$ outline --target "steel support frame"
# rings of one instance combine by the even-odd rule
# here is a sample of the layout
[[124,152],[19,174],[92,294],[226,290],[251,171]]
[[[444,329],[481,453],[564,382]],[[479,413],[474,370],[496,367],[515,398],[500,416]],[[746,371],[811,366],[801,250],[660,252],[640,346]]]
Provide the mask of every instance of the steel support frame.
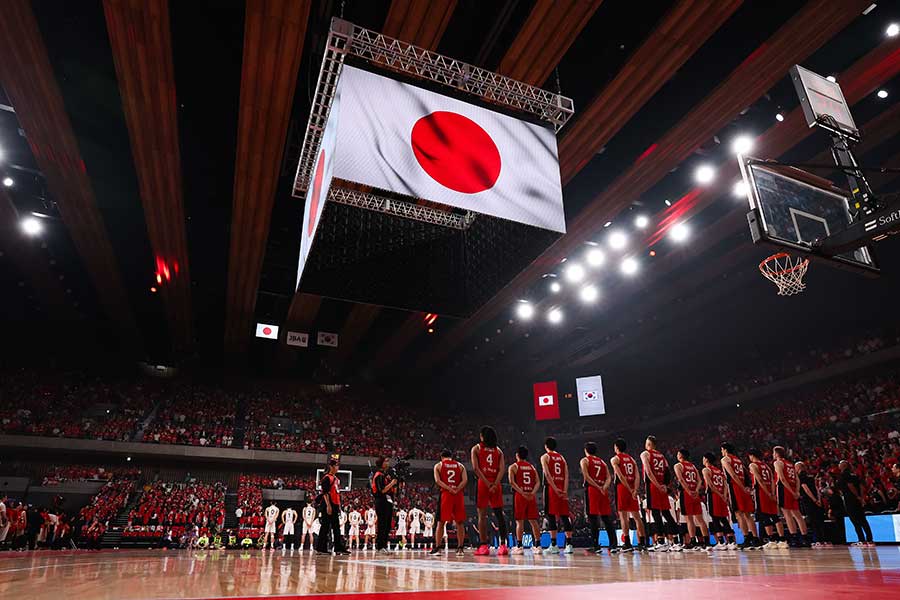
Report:
[[329,200],[346,205],[445,227],[461,230],[467,229],[474,220],[475,216],[471,211],[463,214],[442,211],[429,207],[347,188],[332,186],[329,195]]

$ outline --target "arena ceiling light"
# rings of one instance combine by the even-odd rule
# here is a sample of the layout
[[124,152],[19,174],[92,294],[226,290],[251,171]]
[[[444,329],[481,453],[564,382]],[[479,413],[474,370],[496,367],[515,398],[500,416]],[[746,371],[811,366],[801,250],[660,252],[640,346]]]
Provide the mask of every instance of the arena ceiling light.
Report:
[[599,291],[597,287],[593,285],[586,285],[579,291],[579,296],[582,302],[590,304],[596,302],[599,296]]
[[554,281],[550,283],[549,288],[550,291],[555,294],[560,292],[562,287],[560,283],[556,281]]
[[535,310],[533,305],[527,301],[523,301],[519,303],[516,309],[516,313],[519,318],[526,321],[531,319],[534,315]]
[[785,118],[783,114],[779,112],[775,116],[776,121],[781,122],[783,122]]
[[579,263],[571,263],[566,266],[564,273],[567,281],[574,283],[580,282],[585,277],[585,269]]
[[43,226],[37,218],[33,217],[27,217],[22,220],[20,225],[24,233],[33,237],[39,235],[43,230]]
[[732,189],[734,196],[740,198],[746,198],[747,194],[747,188],[746,183],[742,180],[737,180]]
[[639,268],[639,264],[637,260],[632,257],[628,257],[623,260],[620,265],[620,270],[624,275],[629,276],[636,274]]
[[555,325],[561,323],[563,319],[563,315],[562,311],[558,308],[553,308],[548,311],[547,315],[547,319],[550,323]]
[[645,215],[639,215],[635,218],[634,225],[639,229],[643,229],[647,227],[649,223],[649,218]]
[[882,89],[877,92],[877,97],[881,99],[885,99],[887,98],[889,94],[887,90],[883,89]]
[[833,83],[836,83],[837,81],[836,77],[832,75],[830,75],[826,77],[827,80]]
[[7,176],[3,178],[2,182],[5,187],[11,187],[14,185],[14,181],[11,177]]
[[748,135],[740,135],[733,139],[731,146],[733,153],[741,155],[745,155],[752,151],[754,145],[754,141],[752,137]]
[[670,229],[669,233],[669,237],[674,241],[678,243],[682,243],[686,241],[689,237],[690,231],[686,224],[680,223],[675,225]]
[[591,248],[586,252],[585,259],[589,266],[594,267],[598,267],[602,266],[605,262],[605,255],[601,249],[597,248]]
[[711,165],[703,164],[698,167],[695,172],[695,180],[701,184],[706,184],[710,183],[715,179],[716,171]]
[[896,23],[890,23],[886,29],[885,33],[887,37],[896,37],[900,32],[900,24]]
[[615,250],[621,250],[625,248],[628,242],[628,239],[624,232],[618,230],[611,232],[607,240],[610,247]]

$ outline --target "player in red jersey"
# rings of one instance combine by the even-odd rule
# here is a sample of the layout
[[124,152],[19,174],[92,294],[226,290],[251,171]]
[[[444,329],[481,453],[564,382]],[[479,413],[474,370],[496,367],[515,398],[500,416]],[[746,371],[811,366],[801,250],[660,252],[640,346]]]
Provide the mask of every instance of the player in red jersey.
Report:
[[551,545],[543,551],[546,553],[559,552],[557,545],[557,520],[561,521],[566,540],[566,545],[563,552],[570,555],[574,551],[571,542],[572,529],[568,499],[568,469],[566,460],[560,453],[556,452],[557,442],[555,438],[549,436],[545,441],[545,454],[540,458],[544,480],[544,497],[548,528],[551,534]]
[[739,548],[744,549],[751,549],[758,548],[761,544],[756,536],[755,522],[752,515],[755,509],[750,489],[747,485],[747,476],[743,462],[737,456],[734,446],[727,442],[723,442],[720,447],[722,457],[721,464],[730,488],[731,496],[731,509],[745,538]]
[[490,555],[487,521],[487,512],[488,506],[492,509],[497,520],[500,539],[497,555],[508,555],[507,541],[507,527],[503,511],[502,480],[505,468],[505,460],[503,452],[497,447],[497,434],[491,426],[483,426],[480,432],[480,442],[472,447],[470,453],[471,462],[477,478],[477,506],[479,535],[481,539],[479,548],[475,552],[476,556]]
[[468,481],[466,469],[462,464],[452,458],[452,452],[445,448],[441,453],[440,461],[434,467],[433,471],[435,483],[441,490],[438,508],[436,533],[435,538],[436,542],[431,554],[436,554],[440,552],[439,541],[443,539],[446,523],[455,522],[457,537],[457,555],[464,554],[465,515],[464,496],[463,492]]
[[613,519],[609,491],[612,480],[609,469],[604,460],[597,455],[597,445],[591,441],[584,445],[585,456],[580,460],[580,467],[584,482],[585,496],[585,511],[590,526],[592,547],[588,549],[599,554],[604,552],[599,543],[599,520],[602,519],[609,541],[611,553],[618,545],[615,524]]
[[630,537],[630,519],[634,519],[638,534],[638,550],[644,550],[646,545],[646,538],[643,521],[640,515],[638,495],[638,471],[636,462],[630,455],[625,453],[627,446],[626,440],[619,438],[614,443],[614,449],[615,455],[610,459],[610,464],[616,477],[616,503],[624,539],[624,543],[621,549],[622,552],[629,552],[633,550]]
[[703,463],[704,467],[702,471],[707,491],[707,506],[711,519],[711,530],[719,542],[714,549],[716,550],[737,549],[733,529],[729,520],[730,493],[724,472],[717,465],[718,461],[713,453],[709,452],[703,456]]
[[806,523],[799,509],[800,487],[795,467],[791,461],[786,460],[786,449],[781,446],[775,446],[772,453],[775,458],[774,466],[777,484],[777,492],[778,504],[781,508],[790,533],[795,538],[794,545],[802,547],[810,547]]
[[508,467],[509,482],[514,492],[514,517],[516,521],[516,532],[517,546],[510,552],[517,555],[525,553],[522,545],[525,521],[530,523],[533,540],[539,540],[540,532],[538,521],[539,516],[536,496],[539,479],[537,469],[527,460],[529,451],[526,446],[520,446],[516,452],[516,461]]
[[764,548],[774,548],[780,546],[783,530],[778,515],[778,506],[775,494],[775,478],[771,467],[763,461],[763,454],[758,450],[752,449],[747,453],[750,459],[749,468],[751,476],[753,493],[756,506],[756,520],[766,533]]
[[[650,551],[666,551],[670,549],[680,550],[674,539],[674,533],[678,531],[678,525],[673,518],[668,494],[669,472],[669,463],[663,454],[656,449],[656,437],[651,435],[645,441],[645,449],[640,456],[647,499],[647,508],[651,513],[654,525],[654,532],[657,544]],[[669,545],[664,544],[667,540]]]
[[[707,549],[709,542],[709,533],[706,522],[703,518],[703,512],[700,493],[701,483],[700,475],[696,467],[690,460],[690,455],[688,450],[684,448],[678,451],[677,458],[678,462],[674,466],[674,473],[681,487],[680,496],[681,515],[684,515],[687,527],[687,534],[690,541],[685,545],[684,550],[702,550]],[[701,535],[699,544],[695,543],[695,537],[698,529]]]

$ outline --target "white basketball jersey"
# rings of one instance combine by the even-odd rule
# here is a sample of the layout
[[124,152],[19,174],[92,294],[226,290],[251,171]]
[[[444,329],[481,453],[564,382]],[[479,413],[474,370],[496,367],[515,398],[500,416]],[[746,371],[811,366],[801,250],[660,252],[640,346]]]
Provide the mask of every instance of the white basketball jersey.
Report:
[[409,517],[411,522],[419,522],[421,518],[422,514],[421,510],[417,508],[412,508],[409,513]]
[[362,517],[359,512],[353,511],[349,514],[348,518],[351,525],[359,525],[362,519]]
[[424,520],[426,526],[430,527],[433,525],[434,521],[434,516],[433,514],[429,512],[430,513],[425,513]]
[[268,521],[275,521],[279,514],[279,510],[276,506],[272,505],[267,507],[265,511],[265,516]]
[[297,515],[296,511],[292,509],[287,509],[284,513],[284,520],[285,524],[289,525],[293,525],[296,521]]
[[311,524],[315,520],[316,516],[316,511],[314,507],[310,506],[306,506],[303,510],[303,518],[306,523]]
[[347,521],[348,517],[348,515],[346,511],[341,511],[339,517],[339,523],[342,527]]
[[372,507],[366,511],[366,519],[367,525],[375,525],[376,521],[376,512]]
[[397,513],[397,518],[398,524],[402,523],[405,524],[406,522],[407,516],[407,512],[406,511],[401,509]]

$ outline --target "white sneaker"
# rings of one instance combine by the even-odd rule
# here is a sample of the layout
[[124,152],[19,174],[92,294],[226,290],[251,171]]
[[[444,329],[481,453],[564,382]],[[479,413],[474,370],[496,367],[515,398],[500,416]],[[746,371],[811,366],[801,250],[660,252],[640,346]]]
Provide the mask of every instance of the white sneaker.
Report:
[[556,545],[552,545],[542,549],[542,554],[546,555],[553,554],[557,554],[559,553],[559,549]]
[[762,546],[764,550],[765,549],[775,549],[779,547],[779,543],[775,541],[771,540],[770,540]]
[[510,554],[513,555],[523,555],[525,550],[521,547],[516,546],[511,549],[510,550]]
[[574,550],[572,544],[567,544],[564,549],[563,552],[565,554],[573,554]]
[[722,552],[720,551],[725,551],[728,549],[726,544],[721,543],[717,543],[716,545],[712,547],[712,550]]
[[789,548],[789,543],[786,541],[782,540],[782,541],[777,542],[777,547],[780,549],[785,549]]
[[668,546],[668,551],[676,552],[680,552],[684,550],[684,546],[680,544],[676,543]]
[[732,542],[727,544],[727,549],[730,550],[738,550],[739,548],[738,544],[736,542]]

